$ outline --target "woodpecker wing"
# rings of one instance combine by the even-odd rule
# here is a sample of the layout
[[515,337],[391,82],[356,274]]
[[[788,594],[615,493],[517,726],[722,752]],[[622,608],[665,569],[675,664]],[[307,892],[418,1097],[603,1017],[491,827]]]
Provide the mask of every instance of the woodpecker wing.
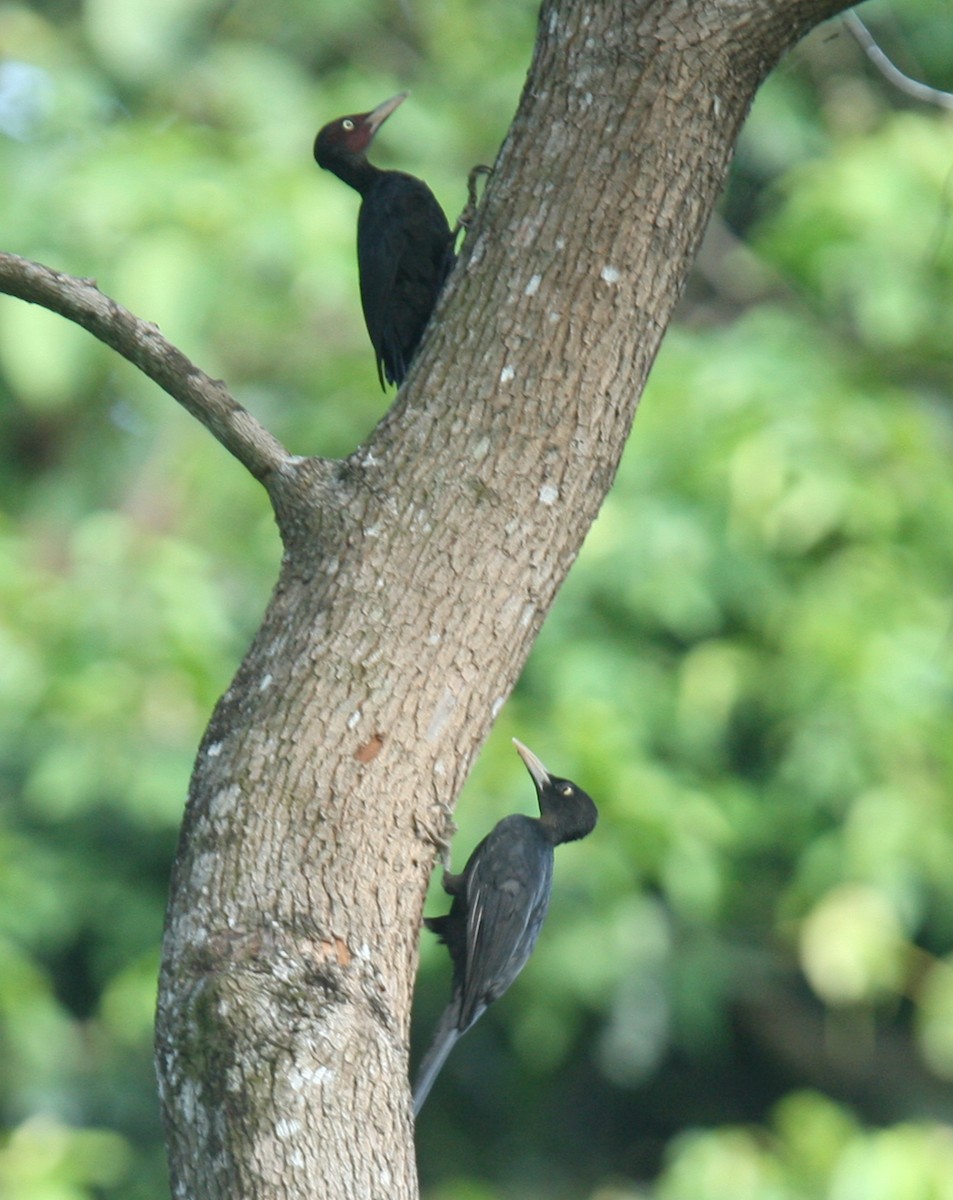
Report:
[[384,172],[364,196],[358,220],[358,260],[362,306],[381,378],[400,385],[422,337],[440,291],[454,263],[451,233],[443,211],[428,187],[420,180],[399,172]]
[[467,946],[460,999],[458,1026],[462,1032],[469,1028],[490,1004],[505,992],[525,965],[535,945],[548,906],[552,885],[553,849],[541,831],[539,822],[517,814],[500,821],[474,854],[467,866]]

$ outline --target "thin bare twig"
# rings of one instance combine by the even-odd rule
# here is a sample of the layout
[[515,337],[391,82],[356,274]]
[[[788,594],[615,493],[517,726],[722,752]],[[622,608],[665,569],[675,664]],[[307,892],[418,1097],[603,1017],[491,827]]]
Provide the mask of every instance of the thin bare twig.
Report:
[[904,74],[887,56],[875,40],[859,17],[851,10],[843,14],[844,23],[878,71],[893,85],[906,94],[919,101],[948,109],[953,110],[953,94],[927,85]]
[[261,482],[292,458],[284,447],[231,396],[223,382],[211,379],[162,336],[157,327],[140,319],[100,291],[93,280],[77,278],[16,255],[0,252],[0,291],[44,307],[79,324],[115,350],[151,378],[209,430],[223,446]]

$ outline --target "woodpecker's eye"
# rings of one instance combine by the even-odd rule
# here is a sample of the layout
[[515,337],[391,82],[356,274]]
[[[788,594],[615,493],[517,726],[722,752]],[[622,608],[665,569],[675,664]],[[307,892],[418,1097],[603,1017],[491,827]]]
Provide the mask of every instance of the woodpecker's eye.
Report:
[[565,797],[571,796],[574,790],[571,784],[567,783],[563,783],[559,789],[561,795]]
[[347,118],[342,121],[342,126],[344,130],[350,132],[355,128],[354,123],[350,118]]

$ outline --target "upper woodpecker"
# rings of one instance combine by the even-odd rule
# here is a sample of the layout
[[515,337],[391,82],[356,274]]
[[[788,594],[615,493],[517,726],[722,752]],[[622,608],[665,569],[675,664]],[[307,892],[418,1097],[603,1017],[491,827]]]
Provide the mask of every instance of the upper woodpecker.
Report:
[[314,155],[316,162],[359,192],[362,198],[358,219],[357,244],[361,300],[368,332],[375,352],[379,379],[401,386],[444,283],[455,262],[454,239],[445,215],[430,189],[423,181],[403,172],[380,169],[369,162],[366,155],[376,132],[409,93],[400,93],[368,112],[342,117],[324,126],[315,138]]

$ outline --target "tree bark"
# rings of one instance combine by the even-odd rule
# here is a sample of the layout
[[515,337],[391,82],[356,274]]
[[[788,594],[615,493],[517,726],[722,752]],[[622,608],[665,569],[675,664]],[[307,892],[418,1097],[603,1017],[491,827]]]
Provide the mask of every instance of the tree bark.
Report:
[[808,29],[847,6],[840,0],[545,0],[530,75],[475,226],[406,386],[366,444],[342,462],[291,458],[255,435],[252,457],[273,502],[285,548],[281,573],[258,634],[214,714],[197,756],[171,886],[158,1007],[157,1056],[175,1196],[192,1200],[408,1200],[417,1194],[407,1076],[408,1033],[422,899],[437,848],[449,834],[451,806],[614,477],[641,389],[689,269],[754,92],[780,56]]
[[423,893],[437,847],[448,834],[450,808],[613,479],[640,392],[723,181],[737,133],[763,75],[805,30],[843,6],[839,1],[745,0],[547,0],[528,82],[471,237],[407,385],[367,443],[343,463],[300,462],[267,478],[286,548],[281,575],[258,636],[217,710],[198,755],[172,887],[159,1004],[158,1049],[176,1197],[401,1200],[417,1194],[407,1079],[409,1021]]

